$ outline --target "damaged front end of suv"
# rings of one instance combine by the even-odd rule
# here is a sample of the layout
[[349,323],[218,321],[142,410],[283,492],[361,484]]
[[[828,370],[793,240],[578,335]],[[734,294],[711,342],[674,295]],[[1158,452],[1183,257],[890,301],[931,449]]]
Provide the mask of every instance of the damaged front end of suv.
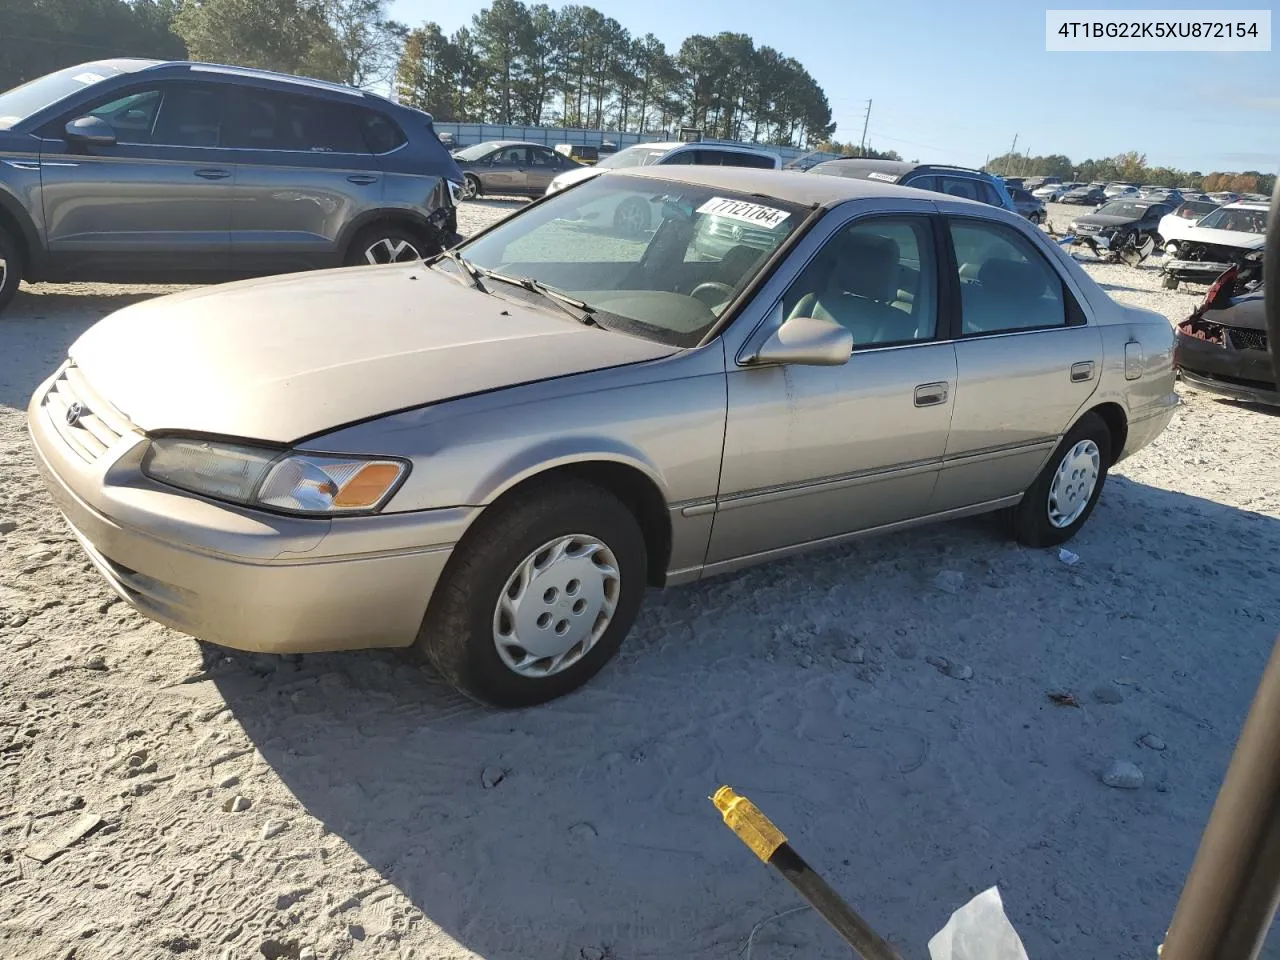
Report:
[[1280,406],[1280,391],[1268,346],[1268,335],[1264,310],[1264,292],[1261,280],[1242,281],[1239,267],[1231,267],[1215,280],[1199,307],[1176,327],[1175,365],[1183,382],[1196,389],[1234,399]]

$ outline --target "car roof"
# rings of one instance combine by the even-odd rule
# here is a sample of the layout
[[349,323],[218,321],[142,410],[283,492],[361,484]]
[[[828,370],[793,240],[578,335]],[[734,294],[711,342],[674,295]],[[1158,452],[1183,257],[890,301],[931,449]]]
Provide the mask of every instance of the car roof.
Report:
[[[610,175],[679,182],[693,185],[725,189],[807,206],[833,205],[848,200],[879,197],[918,198],[940,199],[937,193],[877,181],[833,176],[816,176],[808,172],[789,170],[770,170],[757,168],[685,165],[662,165],[611,170]],[[998,209],[979,202],[947,195],[945,200],[969,204],[984,210]]]
[[1243,209],[1263,211],[1269,210],[1269,204],[1261,201],[1244,200],[1227,203],[1223,206],[1227,209]]
[[363,99],[383,99],[356,88],[332,82],[287,74],[261,69],[221,64],[190,61],[148,61],[144,67],[138,68],[151,72],[162,72],[210,74],[276,83],[287,86],[317,89]]

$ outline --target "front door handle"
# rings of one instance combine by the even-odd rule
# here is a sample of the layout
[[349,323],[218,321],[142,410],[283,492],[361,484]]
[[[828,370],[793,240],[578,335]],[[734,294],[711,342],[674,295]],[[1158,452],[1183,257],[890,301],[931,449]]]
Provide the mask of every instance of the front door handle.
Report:
[[914,406],[921,407],[943,404],[947,401],[949,394],[949,384],[945,382],[936,382],[919,385],[914,389]]
[[376,182],[378,178],[374,175],[365,174],[363,175],[352,175],[347,177],[347,180],[355,184],[366,185],[371,184]]
[[1070,378],[1071,382],[1087,382],[1093,378],[1094,365],[1092,361],[1085,361],[1072,364],[1070,368]]
[[227,170],[218,168],[204,168],[195,171],[195,175],[204,179],[211,180],[219,180],[227,178],[231,176],[231,172]]

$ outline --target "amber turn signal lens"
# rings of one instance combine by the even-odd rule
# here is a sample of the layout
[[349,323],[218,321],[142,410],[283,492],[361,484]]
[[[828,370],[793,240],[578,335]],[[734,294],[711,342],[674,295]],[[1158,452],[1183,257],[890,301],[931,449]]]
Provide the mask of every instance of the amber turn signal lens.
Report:
[[391,487],[398,479],[403,469],[399,465],[383,462],[369,464],[363,467],[348,481],[344,484],[332,502],[335,507],[350,508],[373,507],[383,498]]

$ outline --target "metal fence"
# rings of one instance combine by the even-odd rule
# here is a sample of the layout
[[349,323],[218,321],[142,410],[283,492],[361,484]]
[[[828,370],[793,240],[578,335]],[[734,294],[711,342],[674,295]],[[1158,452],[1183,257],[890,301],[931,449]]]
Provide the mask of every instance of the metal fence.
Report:
[[[592,145],[599,146],[608,140],[620,149],[640,143],[677,140],[678,136],[665,132],[640,134],[629,132],[574,128],[450,122],[436,120],[433,124],[437,134],[450,134],[454,146],[465,146],[492,140],[521,140],[553,147],[558,144]],[[745,144],[760,147],[778,154],[784,163],[813,152],[795,147],[759,144]],[[743,142],[703,138],[702,143],[739,143]]]

